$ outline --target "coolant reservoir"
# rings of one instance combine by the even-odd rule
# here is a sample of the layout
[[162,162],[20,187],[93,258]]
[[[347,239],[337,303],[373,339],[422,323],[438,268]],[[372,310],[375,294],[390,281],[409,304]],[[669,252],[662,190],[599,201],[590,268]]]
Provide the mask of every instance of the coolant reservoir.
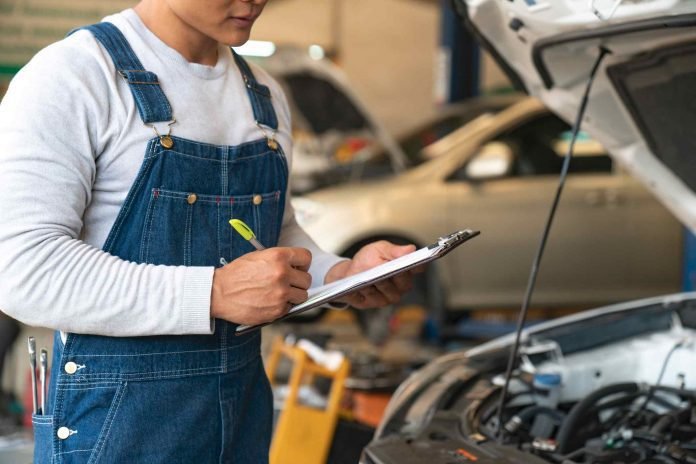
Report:
[[553,409],[557,407],[560,398],[562,385],[562,376],[558,373],[535,373],[533,379],[534,395],[537,405],[541,406],[545,406]]

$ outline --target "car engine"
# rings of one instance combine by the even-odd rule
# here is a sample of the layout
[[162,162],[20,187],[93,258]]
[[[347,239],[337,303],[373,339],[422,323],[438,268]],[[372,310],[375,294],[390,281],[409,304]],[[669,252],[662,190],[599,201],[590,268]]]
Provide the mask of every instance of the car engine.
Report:
[[696,299],[694,294],[680,301],[662,298],[597,310],[551,322],[525,331],[501,413],[501,392],[505,381],[504,368],[512,342],[512,337],[502,338],[466,351],[442,356],[414,374],[399,387],[373,440],[365,450],[363,464],[451,464],[474,462],[479,464],[546,463],[573,464],[696,463]]
[[[641,385],[629,382],[613,384],[597,390],[571,406],[552,408],[542,403],[513,408],[503,427],[504,443],[538,456],[550,462],[567,464],[580,463],[696,463],[696,409],[694,402],[696,391],[670,387]],[[480,418],[483,429],[490,430],[490,438],[494,439],[497,425],[490,411],[485,411]]]
[[[696,375],[695,350],[691,331],[680,330],[666,333],[655,333],[568,355],[563,355],[558,341],[533,340],[521,350],[520,362],[504,406],[502,427],[498,424],[499,388],[495,388],[487,404],[472,415],[479,425],[478,430],[487,437],[536,455],[550,462],[567,464],[580,463],[696,463],[696,390],[692,384]],[[499,385],[502,379],[498,376],[491,379],[491,386]]]

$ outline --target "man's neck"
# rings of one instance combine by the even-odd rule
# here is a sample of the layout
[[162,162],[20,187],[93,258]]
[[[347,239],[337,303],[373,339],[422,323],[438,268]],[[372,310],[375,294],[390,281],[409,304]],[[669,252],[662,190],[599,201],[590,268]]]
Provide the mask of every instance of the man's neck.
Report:
[[189,62],[212,66],[217,63],[218,55],[218,45],[216,41],[206,36],[182,20],[163,2],[143,0],[133,8],[147,28],[168,46],[176,50]]

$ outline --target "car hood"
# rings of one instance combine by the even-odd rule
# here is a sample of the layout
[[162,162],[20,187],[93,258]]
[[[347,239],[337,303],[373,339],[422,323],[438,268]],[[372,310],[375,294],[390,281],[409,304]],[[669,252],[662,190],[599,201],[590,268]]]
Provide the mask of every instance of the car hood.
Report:
[[642,0],[627,2],[619,0],[558,1],[544,0],[455,0],[454,4],[464,20],[481,42],[495,57],[515,83],[543,101],[551,110],[570,123],[574,120],[592,67],[601,47],[609,52],[602,62],[592,89],[582,128],[606,147],[617,162],[641,181],[692,231],[696,231],[696,141],[689,132],[696,122],[696,2],[689,0]]

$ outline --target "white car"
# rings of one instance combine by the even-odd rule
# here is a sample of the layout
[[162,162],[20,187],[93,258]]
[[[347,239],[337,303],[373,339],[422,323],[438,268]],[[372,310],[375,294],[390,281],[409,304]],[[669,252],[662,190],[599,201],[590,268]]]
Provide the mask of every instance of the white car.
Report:
[[[569,139],[568,125],[553,115],[537,99],[527,98],[496,114],[485,114],[425,149],[425,155],[433,159],[387,180],[320,190],[293,200],[301,226],[324,248],[348,256],[367,242],[381,238],[424,246],[434,242],[437,238],[462,228],[481,230],[481,235],[430,267],[421,284],[419,301],[435,312],[447,308],[519,307],[526,283],[529,269],[558,180],[558,174]],[[677,291],[681,281],[682,225],[644,188],[615,164],[598,143],[587,138],[578,143],[567,186],[545,256],[534,299],[534,306],[586,306]]]
[[328,182],[345,180],[354,171],[360,170],[363,163],[379,147],[385,156],[389,172],[397,172],[405,167],[408,161],[402,149],[377,118],[373,116],[352,88],[344,72],[326,58],[311,57],[305,49],[289,46],[278,47],[270,57],[253,59],[279,81],[286,95],[293,118],[293,163],[290,181],[293,192],[302,193],[322,187]]

